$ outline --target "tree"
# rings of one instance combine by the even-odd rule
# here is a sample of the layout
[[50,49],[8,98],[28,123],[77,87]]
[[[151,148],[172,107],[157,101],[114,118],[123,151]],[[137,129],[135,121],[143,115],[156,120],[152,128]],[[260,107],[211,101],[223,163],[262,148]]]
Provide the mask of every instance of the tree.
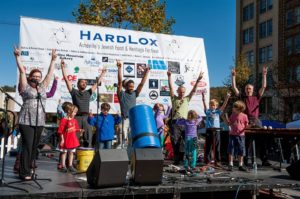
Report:
[[3,91],[8,92],[15,92],[16,90],[16,85],[12,86],[5,85],[2,87]]
[[131,29],[141,31],[153,32],[158,33],[166,33],[168,34],[172,33],[172,26],[175,22],[174,18],[167,19],[165,14],[166,6],[166,1],[154,0],[88,0],[80,3],[79,7],[73,14],[76,18],[76,22],[80,23],[96,25],[112,27],[127,29]]
[[[231,69],[235,69],[236,73],[236,84],[239,91],[244,91],[245,84],[252,83],[255,81],[252,78],[251,71],[247,62],[244,56],[240,55],[239,55],[235,61],[235,65],[231,67],[233,68]],[[224,85],[225,86],[231,89],[232,85],[231,78],[231,72],[230,75],[226,78],[224,82],[223,81]]]

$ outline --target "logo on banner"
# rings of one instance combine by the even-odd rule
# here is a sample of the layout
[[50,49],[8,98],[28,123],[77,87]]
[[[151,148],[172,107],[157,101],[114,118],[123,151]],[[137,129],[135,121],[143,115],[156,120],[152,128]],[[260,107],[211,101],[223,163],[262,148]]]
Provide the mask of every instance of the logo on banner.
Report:
[[53,38],[58,45],[59,45],[64,42],[67,42],[68,40],[68,33],[63,26],[61,27],[60,27],[56,29],[54,29],[52,34]]
[[168,62],[168,70],[172,72],[170,73],[180,74],[180,63],[179,62],[169,61]]
[[[204,81],[200,81],[197,86],[198,87],[204,87],[208,84]],[[193,87],[196,83],[196,81],[192,81],[191,84]]]
[[176,39],[172,39],[169,44],[168,46],[169,46],[171,52],[174,54],[179,50],[180,50],[180,46],[178,41]]
[[170,91],[168,83],[168,80],[160,80],[160,96],[168,96],[170,95]]
[[156,79],[149,79],[149,89],[158,89],[158,80]]
[[177,75],[176,77],[175,84],[179,86],[181,86],[185,83],[184,80],[184,76],[180,75]]
[[167,70],[167,68],[166,64],[164,60],[148,60],[148,64],[150,68],[150,69],[159,70]]
[[99,94],[99,101],[102,102],[110,103],[113,102],[114,96],[113,94]]
[[116,92],[117,88],[117,87],[114,86],[116,85],[105,85],[106,91],[109,92]]
[[108,58],[110,57],[102,57],[102,62],[105,63],[113,63],[116,61],[113,59]]
[[150,90],[149,97],[151,100],[156,100],[158,97],[158,92],[153,90],[151,92]]
[[21,51],[21,56],[29,56],[29,51]]
[[90,59],[86,59],[84,62],[85,64],[90,66],[93,67],[98,67],[102,64],[101,63],[100,61],[96,59],[97,58],[93,56],[92,55]]
[[124,77],[135,77],[135,64],[133,63],[124,63],[123,66],[123,73]]
[[145,74],[145,72],[146,64],[140,63],[138,63],[136,64],[137,68],[137,78],[143,78]]

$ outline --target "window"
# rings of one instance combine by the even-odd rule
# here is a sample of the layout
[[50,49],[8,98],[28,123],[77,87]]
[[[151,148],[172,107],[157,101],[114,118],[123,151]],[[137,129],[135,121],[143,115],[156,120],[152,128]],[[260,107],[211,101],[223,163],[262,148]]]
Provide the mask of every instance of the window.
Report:
[[300,22],[300,6],[298,6],[297,8],[296,6],[295,13],[295,18],[296,24],[299,24]]
[[248,53],[247,51],[245,55],[247,62],[248,66],[252,66],[254,63],[254,52],[252,51],[248,51]]
[[243,8],[243,21],[247,21],[253,19],[254,13],[254,4],[252,4],[254,3],[250,4]]
[[246,29],[243,31],[243,44],[247,44],[252,43],[254,38],[253,39],[254,34],[253,31],[253,27]]
[[286,49],[287,55],[291,55],[293,52],[293,38],[288,38],[286,41]]
[[295,70],[295,77],[296,81],[300,81],[300,65],[298,65]]
[[289,27],[293,25],[293,10],[288,10],[286,14],[286,26]]
[[293,81],[293,74],[292,67],[288,67],[287,70],[287,82],[289,82],[289,83]]
[[295,44],[294,43],[295,47],[295,53],[300,53],[300,35],[297,35],[294,40]]
[[273,0],[260,0],[260,12],[261,14],[266,12],[267,10],[271,10],[273,6],[272,1]]
[[259,49],[259,63],[265,63],[269,61],[272,61],[272,46],[270,45],[271,46],[264,47]]
[[269,20],[261,23],[260,22],[259,29],[259,34],[260,38],[264,38],[272,35],[272,19]]
[[262,98],[260,106],[260,112],[265,114],[267,113],[271,113],[272,109],[272,97],[265,97],[263,98]]

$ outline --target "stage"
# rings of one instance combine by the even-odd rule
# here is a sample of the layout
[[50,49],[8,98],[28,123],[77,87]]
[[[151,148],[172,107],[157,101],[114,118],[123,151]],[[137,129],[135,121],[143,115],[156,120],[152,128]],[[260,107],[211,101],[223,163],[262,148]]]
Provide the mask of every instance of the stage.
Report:
[[[193,176],[184,175],[179,173],[172,173],[165,171],[163,174],[163,180],[160,185],[152,186],[141,186],[125,185],[121,187],[100,188],[96,189],[90,188],[86,181],[86,174],[80,174],[62,173],[56,170],[57,165],[57,161],[43,156],[37,162],[38,166],[37,173],[39,178],[51,178],[52,182],[44,181],[39,181],[43,188],[41,191],[34,182],[29,181],[18,183],[12,185],[26,189],[29,193],[5,187],[0,187],[0,197],[3,198],[91,198],[95,197],[120,198],[166,198],[191,198],[203,196],[205,198],[234,198],[237,191],[239,198],[254,198],[257,194],[259,199],[259,189],[281,189],[283,188],[296,189],[296,193],[300,193],[299,189],[300,181],[292,180],[284,169],[280,172],[276,171],[271,168],[265,168],[259,167],[256,175],[251,171],[247,173],[238,171],[236,167],[233,172],[215,170],[218,175],[206,175],[202,173],[198,173]],[[13,169],[14,157],[6,157],[6,165],[4,178],[6,183],[18,180],[17,175],[13,173]],[[170,167],[163,167],[165,169]]]

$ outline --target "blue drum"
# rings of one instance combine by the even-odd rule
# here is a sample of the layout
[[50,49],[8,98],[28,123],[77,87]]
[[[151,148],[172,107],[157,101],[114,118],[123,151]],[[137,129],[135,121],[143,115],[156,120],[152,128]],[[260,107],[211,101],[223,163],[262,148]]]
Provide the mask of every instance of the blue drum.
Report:
[[151,107],[147,105],[139,105],[132,107],[129,111],[129,117],[131,130],[132,146],[134,148],[161,148],[160,143],[155,121],[153,111]]

